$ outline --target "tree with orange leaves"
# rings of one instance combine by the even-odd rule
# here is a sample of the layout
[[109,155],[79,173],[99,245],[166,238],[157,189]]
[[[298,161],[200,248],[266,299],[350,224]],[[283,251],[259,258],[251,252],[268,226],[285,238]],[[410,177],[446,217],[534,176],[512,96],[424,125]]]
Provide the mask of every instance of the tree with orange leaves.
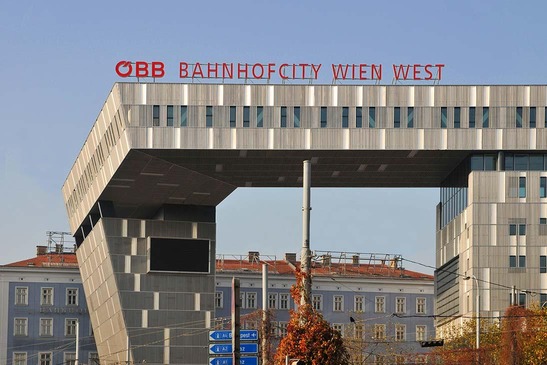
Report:
[[[333,329],[320,313],[312,308],[309,304],[300,305],[296,310],[290,312],[290,318],[287,328],[287,335],[282,339],[275,356],[275,365],[284,365],[286,356],[292,359],[298,359],[303,361],[307,365],[324,365],[328,364],[345,365],[349,364],[349,354],[344,346],[341,334],[339,331]],[[291,287],[291,295],[296,303],[300,303],[300,299],[302,291],[303,274],[299,269],[296,273],[296,284]]]

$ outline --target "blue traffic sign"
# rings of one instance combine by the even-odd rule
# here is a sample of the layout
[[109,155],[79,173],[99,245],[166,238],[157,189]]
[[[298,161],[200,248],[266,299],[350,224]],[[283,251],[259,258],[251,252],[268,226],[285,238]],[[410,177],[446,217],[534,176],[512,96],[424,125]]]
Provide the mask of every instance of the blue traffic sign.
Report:
[[[232,338],[232,334],[231,330],[217,330],[209,332],[209,341],[230,341]],[[259,338],[258,334],[258,330],[240,330],[240,341],[255,341]]]
[[[230,357],[217,357],[213,358],[209,358],[209,365],[233,365],[233,359]],[[258,365],[258,357],[241,357],[240,360],[240,365]]]
[[[232,354],[232,344],[209,344],[209,354]],[[245,354],[251,354],[258,353],[258,343],[240,343],[240,353]]]

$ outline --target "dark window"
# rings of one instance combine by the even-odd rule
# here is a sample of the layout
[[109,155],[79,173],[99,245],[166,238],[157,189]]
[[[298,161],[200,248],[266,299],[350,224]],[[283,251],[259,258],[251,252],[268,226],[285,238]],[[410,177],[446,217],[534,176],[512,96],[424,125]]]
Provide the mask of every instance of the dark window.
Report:
[[470,107],[469,110],[469,128],[475,128],[476,113],[475,108],[476,107]]
[[234,106],[230,106],[229,111],[229,122],[230,128],[235,128],[236,126],[236,107]]
[[347,128],[349,127],[348,118],[349,108],[347,107],[343,107],[342,110],[342,126],[343,128]]
[[536,107],[530,107],[530,108],[529,122],[530,128],[536,128]]
[[484,170],[487,171],[495,171],[496,169],[496,156],[492,155],[485,155],[484,158]]
[[543,155],[530,155],[529,159],[530,165],[530,170],[535,171],[540,171],[544,169],[544,162]]
[[376,111],[375,107],[370,107],[369,110],[369,128],[375,128],[376,122]]
[[505,170],[509,171],[514,170],[514,156],[510,154],[509,154],[505,156]]
[[413,128],[414,126],[414,109],[413,107],[409,107],[407,113],[407,128]]
[[547,106],[545,109],[545,118],[544,125],[546,129],[547,127]]
[[489,126],[489,107],[483,107],[482,125],[483,128],[488,128]]
[[362,107],[356,107],[356,128],[362,128]]
[[300,128],[301,124],[300,115],[300,107],[294,107],[294,128]]
[[517,107],[516,110],[516,128],[522,128],[522,107]]
[[524,224],[520,224],[518,225],[519,231],[519,235],[522,236],[526,235],[526,225]]
[[461,120],[460,115],[461,117],[461,108],[459,107],[455,107],[454,110],[454,128],[460,128]]
[[174,116],[173,111],[173,107],[172,105],[168,105],[167,108],[167,126],[173,126],[173,120]]
[[212,127],[213,125],[213,107],[211,106],[206,106],[206,127]]
[[521,306],[526,306],[526,293],[519,293],[519,301],[518,305]]
[[516,155],[515,157],[514,170],[517,171],[524,171],[529,170],[529,156],[527,155]]
[[181,114],[180,125],[182,127],[186,127],[187,125],[187,106],[181,106],[180,112],[181,110],[180,116]]
[[547,177],[540,177],[540,198],[546,198],[547,196]]
[[526,196],[526,177],[519,177],[519,198],[525,198]]
[[519,258],[519,267],[523,268],[526,267],[526,256],[522,255],[520,255]]
[[448,122],[447,112],[447,108],[446,107],[442,107],[441,110],[441,128],[447,128]]
[[327,107],[321,107],[320,112],[320,127],[323,128],[327,127]]
[[547,225],[547,218],[540,218],[540,224],[543,225]]
[[262,106],[258,106],[257,109],[257,126],[258,128],[262,128],[263,126],[263,108]]
[[545,308],[546,305],[547,307],[547,294],[545,293],[540,293],[540,306],[541,308]]
[[517,232],[517,225],[515,224],[510,224],[509,227],[509,233],[511,236],[515,236]]
[[540,258],[540,273],[547,273],[547,256],[543,255],[541,255]]
[[282,128],[286,128],[287,126],[287,107],[282,106],[281,108],[280,115],[280,127]]
[[244,106],[243,111],[243,127],[246,128],[250,127],[250,107],[248,106]]
[[474,171],[480,171],[484,170],[484,156],[482,155],[473,155],[471,158],[471,170]]
[[153,108],[153,126],[159,126],[160,124],[160,109],[159,105],[154,105]]
[[510,255],[509,258],[509,267],[512,268],[516,268],[517,266],[516,256],[514,255]]
[[400,128],[400,107],[395,107],[394,110],[394,128]]
[[181,239],[159,238],[150,238],[150,249],[149,254],[151,271],[195,272],[202,273],[210,273],[210,244],[209,240],[197,239]]

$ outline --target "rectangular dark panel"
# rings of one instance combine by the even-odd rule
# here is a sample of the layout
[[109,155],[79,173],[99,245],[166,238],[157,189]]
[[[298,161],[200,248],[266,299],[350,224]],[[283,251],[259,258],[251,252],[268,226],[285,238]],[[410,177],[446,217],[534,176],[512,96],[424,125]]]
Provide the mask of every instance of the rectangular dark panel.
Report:
[[210,241],[201,239],[184,239],[158,238],[150,237],[150,250],[149,254],[150,262],[150,271],[190,272],[193,273],[210,273]]

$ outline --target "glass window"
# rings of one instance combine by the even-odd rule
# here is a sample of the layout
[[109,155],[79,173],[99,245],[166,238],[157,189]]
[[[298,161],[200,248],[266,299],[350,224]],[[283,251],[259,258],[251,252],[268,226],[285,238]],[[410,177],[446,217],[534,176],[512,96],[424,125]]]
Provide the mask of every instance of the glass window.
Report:
[[287,334],[287,327],[288,323],[286,322],[279,322],[279,334],[281,337],[285,337]]
[[277,293],[269,293],[268,296],[268,308],[271,309],[277,309],[277,300],[278,296]]
[[320,112],[320,127],[323,128],[327,127],[327,107],[321,107]]
[[547,307],[547,294],[545,293],[541,293],[540,296],[540,307],[545,308],[546,305]]
[[66,291],[66,305],[71,305],[77,306],[78,304],[78,289],[76,288],[67,288]]
[[354,337],[358,339],[362,339],[364,336],[364,326],[361,324],[355,324],[355,326]]
[[482,128],[488,128],[489,126],[489,108],[487,107],[483,107]]
[[398,341],[404,341],[405,339],[406,325],[402,324],[396,324],[395,327],[395,340]]
[[279,296],[280,303],[279,304],[279,308],[282,309],[286,310],[289,309],[289,294],[281,293]]
[[168,105],[167,108],[167,126],[171,126],[175,125],[173,124],[174,116],[173,111],[173,107],[172,105]]
[[526,293],[519,293],[519,304],[517,305],[522,306],[526,306]]
[[547,177],[540,177],[540,198],[546,198],[547,196]]
[[459,107],[455,107],[454,110],[454,128],[460,128],[461,124],[461,108]]
[[286,128],[287,126],[287,107],[283,106],[282,105],[280,112],[280,127],[282,128]]
[[426,298],[417,298],[416,301],[416,313],[419,314],[425,314],[426,312]]
[[28,319],[26,318],[15,318],[14,321],[14,336],[27,336],[28,334]]
[[300,128],[301,124],[301,118],[300,107],[294,107],[294,112],[293,110],[294,116],[294,128]]
[[375,296],[375,312],[380,313],[384,313],[385,311],[385,297],[381,296],[377,296],[376,298]]
[[448,122],[447,112],[447,108],[446,107],[442,107],[441,110],[441,128],[447,128]]
[[39,353],[39,365],[52,365],[52,353],[50,352],[46,353]]
[[333,299],[333,311],[343,311],[343,296],[334,296]]
[[40,321],[40,330],[39,335],[42,336],[52,336],[53,334],[53,319],[51,318],[41,318]]
[[543,155],[530,155],[529,159],[530,161],[530,170],[535,171],[540,171],[544,169],[544,162]]
[[354,311],[357,312],[363,312],[364,310],[364,297],[359,295],[355,295],[357,296],[354,296]]
[[385,339],[385,332],[386,327],[385,324],[375,324],[374,327],[374,335],[375,339]]
[[215,294],[215,308],[223,308],[223,292],[221,291],[216,291]]
[[519,258],[519,267],[523,268],[526,267],[526,256],[522,255],[520,255]]
[[540,273],[547,273],[547,256],[545,255],[541,255],[540,258]]
[[76,358],[76,354],[73,352],[65,352],[64,355],[64,365],[75,365]]
[[362,107],[356,107],[356,128],[362,128]]
[[23,352],[17,352],[13,353],[13,365],[27,365],[27,353]]
[[469,128],[475,128],[476,113],[475,108],[476,107],[470,107],[469,110]]
[[484,158],[484,170],[487,171],[495,171],[496,169],[496,156],[494,155],[485,155]]
[[320,311],[322,310],[322,295],[312,295],[312,305],[313,309]]
[[517,266],[516,256],[514,255],[510,255],[509,258],[509,267],[512,268],[516,268]]
[[28,288],[26,287],[15,287],[15,305],[28,305]]
[[153,105],[153,126],[160,126],[160,109],[159,105]]
[[530,107],[530,108],[529,122],[530,128],[536,128],[536,107]]
[[525,198],[526,196],[526,177],[519,177],[519,198]]
[[375,107],[369,107],[369,128],[375,128],[376,124],[376,111]]
[[514,156],[510,154],[506,154],[505,157],[505,170],[510,171],[514,170]]
[[230,106],[229,109],[229,124],[230,128],[235,128],[236,126],[236,107],[234,106]]
[[263,126],[263,108],[262,106],[258,106],[257,109],[257,126],[258,128],[262,128]]
[[395,107],[394,110],[394,128],[400,128],[400,107]]
[[349,108],[347,107],[343,107],[342,110],[342,126],[343,128],[347,128],[349,127],[348,116],[349,112]]
[[480,171],[484,170],[484,156],[482,155],[473,155],[471,158],[471,170],[474,171]]
[[516,128],[522,128],[522,107],[517,107],[516,110]]
[[509,233],[511,236],[515,236],[517,231],[517,225],[515,224],[510,224],[509,227]]
[[396,307],[395,309],[396,313],[405,313],[406,309],[406,298],[402,297],[397,297],[396,300]]
[[417,325],[416,328],[416,341],[425,341],[426,339],[426,326],[424,325]]
[[526,235],[526,225],[524,224],[520,224],[518,225],[519,231],[519,235],[522,236]]
[[529,170],[529,156],[527,155],[515,155],[515,157],[514,170],[518,171],[522,171]]
[[213,127],[213,107],[211,106],[206,106],[206,127],[210,128]]
[[246,128],[250,127],[250,107],[248,106],[244,106],[243,109],[243,127]]
[[407,128],[413,128],[414,126],[414,108],[412,107],[408,107],[407,116]]
[[246,304],[246,308],[256,308],[256,293],[252,292],[247,292],[249,293],[246,293],[247,302]]
[[332,324],[332,328],[337,331],[341,333],[341,335],[343,330],[343,326],[344,325],[340,324],[334,323],[336,324]]
[[180,121],[180,125],[181,127],[185,127],[187,126],[187,122],[188,110],[187,112],[188,107],[186,106],[181,106],[180,111],[181,117]]

